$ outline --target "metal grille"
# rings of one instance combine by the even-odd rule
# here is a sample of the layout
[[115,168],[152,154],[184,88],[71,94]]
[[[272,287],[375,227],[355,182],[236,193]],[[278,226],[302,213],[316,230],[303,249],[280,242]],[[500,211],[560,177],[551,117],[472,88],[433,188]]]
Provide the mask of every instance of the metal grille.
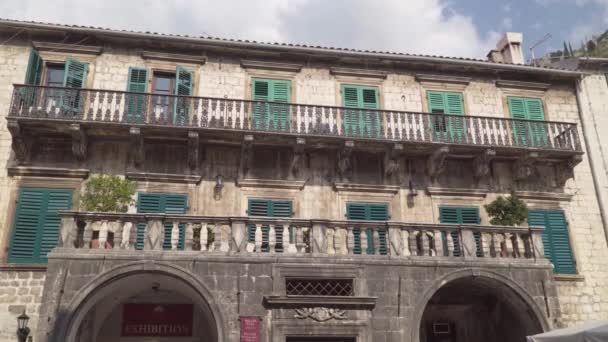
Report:
[[286,279],[286,289],[287,295],[314,296],[353,296],[353,279]]

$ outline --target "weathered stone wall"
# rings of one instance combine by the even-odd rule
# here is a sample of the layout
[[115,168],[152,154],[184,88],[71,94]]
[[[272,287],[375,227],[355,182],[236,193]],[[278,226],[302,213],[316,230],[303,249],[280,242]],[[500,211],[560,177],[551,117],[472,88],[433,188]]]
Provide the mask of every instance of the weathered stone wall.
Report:
[[45,270],[41,269],[30,271],[19,271],[4,268],[0,273],[0,320],[1,324],[0,335],[0,341],[16,341],[17,317],[25,311],[30,318],[29,326],[35,329],[38,324],[38,316],[45,279]]

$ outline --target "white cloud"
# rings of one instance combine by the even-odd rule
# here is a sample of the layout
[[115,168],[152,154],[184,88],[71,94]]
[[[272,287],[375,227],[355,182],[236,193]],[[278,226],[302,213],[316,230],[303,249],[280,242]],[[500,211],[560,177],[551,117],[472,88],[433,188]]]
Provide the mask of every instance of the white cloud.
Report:
[[506,17],[502,19],[501,26],[503,29],[508,31],[509,30],[512,28],[512,19],[508,17]]
[[127,1],[123,0],[60,0],[56,1],[40,0],[22,0],[18,2],[3,1],[0,5],[1,16],[9,18],[157,32],[215,36],[266,41],[279,41],[378,50],[474,57],[483,57],[499,38],[497,32],[479,33],[470,17],[457,13],[443,0],[331,0],[249,0],[245,1],[227,0],[170,1],[160,0]]

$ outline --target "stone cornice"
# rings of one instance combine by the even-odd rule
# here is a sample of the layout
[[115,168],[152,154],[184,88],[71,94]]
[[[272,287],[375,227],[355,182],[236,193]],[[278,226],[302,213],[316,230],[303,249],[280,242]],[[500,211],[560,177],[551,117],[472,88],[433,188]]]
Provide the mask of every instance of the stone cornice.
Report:
[[263,301],[264,306],[270,308],[286,308],[309,307],[327,307],[347,309],[358,310],[371,310],[375,308],[377,298],[375,297],[334,296],[264,296]]
[[270,188],[291,189],[300,190],[304,188],[306,181],[286,180],[255,179],[247,178],[243,179],[237,179],[237,186],[241,187],[254,188]]
[[34,48],[40,51],[49,51],[69,53],[85,54],[96,55],[101,55],[103,48],[100,46],[77,45],[71,44],[63,44],[59,43],[45,42],[33,41],[32,44]]
[[146,59],[167,61],[180,62],[195,64],[205,64],[207,60],[207,57],[203,55],[196,55],[176,54],[161,52],[143,50],[141,53],[142,58]]
[[126,178],[133,180],[139,181],[160,182],[179,183],[198,184],[201,180],[202,176],[198,175],[171,174],[158,173],[136,172],[126,172]]
[[471,81],[471,77],[452,76],[448,75],[429,74],[417,73],[415,77],[419,82],[423,82],[446,83],[453,83],[457,84],[468,85]]
[[298,63],[291,63],[271,62],[265,61],[251,60],[241,59],[241,66],[244,68],[249,68],[271,70],[275,70],[291,72],[299,72],[302,68],[304,64]]
[[334,67],[330,67],[330,73],[334,75],[349,76],[385,79],[388,73],[384,71],[375,70],[359,69],[350,68]]
[[546,192],[524,191],[516,191],[515,193],[519,198],[526,199],[538,200],[553,201],[563,201],[567,202],[571,201],[573,196],[572,194],[562,193]]
[[431,187],[427,187],[427,193],[431,196],[447,196],[470,197],[477,197],[482,198],[486,197],[489,191],[484,189],[477,189],[455,188]]
[[334,189],[339,192],[361,192],[380,193],[384,193],[397,194],[401,187],[397,185],[381,185],[359,184],[348,183],[334,182]]
[[23,166],[16,166],[14,167],[8,167],[7,172],[9,176],[21,176],[44,177],[50,177],[73,178],[86,179],[89,175],[89,169],[75,169],[55,167],[45,167]]
[[549,83],[531,82],[522,81],[506,80],[496,80],[496,86],[499,87],[512,88],[531,89],[536,90],[545,91],[549,89],[550,85]]

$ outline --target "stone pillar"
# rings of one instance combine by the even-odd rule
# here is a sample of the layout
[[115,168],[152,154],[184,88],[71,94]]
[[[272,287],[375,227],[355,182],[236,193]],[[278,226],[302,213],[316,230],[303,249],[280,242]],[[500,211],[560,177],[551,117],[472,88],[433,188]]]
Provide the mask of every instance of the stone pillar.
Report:
[[401,255],[403,251],[402,242],[401,231],[400,227],[394,226],[389,223],[388,228],[388,254],[390,255],[397,256]]
[[164,230],[165,228],[162,221],[162,215],[146,215],[147,221],[144,234],[144,250],[162,250],[164,241]]
[[474,236],[473,231],[466,229],[460,229],[462,246],[462,252],[464,257],[475,257],[477,256],[476,251],[476,245]]
[[238,253],[246,252],[247,242],[248,244],[247,235],[247,228],[245,222],[241,220],[232,220],[231,223],[231,227],[232,243],[235,245],[230,249]]
[[77,228],[76,221],[74,216],[63,216],[61,219],[61,223],[60,238],[58,242],[58,247],[69,248],[74,248],[75,246],[77,232]]
[[327,226],[326,222],[322,221],[313,221],[312,226],[311,241],[312,253],[327,253],[327,247],[326,230]]
[[538,229],[530,228],[530,236],[532,240],[531,247],[535,260],[542,259],[544,258],[544,245],[542,239],[542,237],[543,229]]

